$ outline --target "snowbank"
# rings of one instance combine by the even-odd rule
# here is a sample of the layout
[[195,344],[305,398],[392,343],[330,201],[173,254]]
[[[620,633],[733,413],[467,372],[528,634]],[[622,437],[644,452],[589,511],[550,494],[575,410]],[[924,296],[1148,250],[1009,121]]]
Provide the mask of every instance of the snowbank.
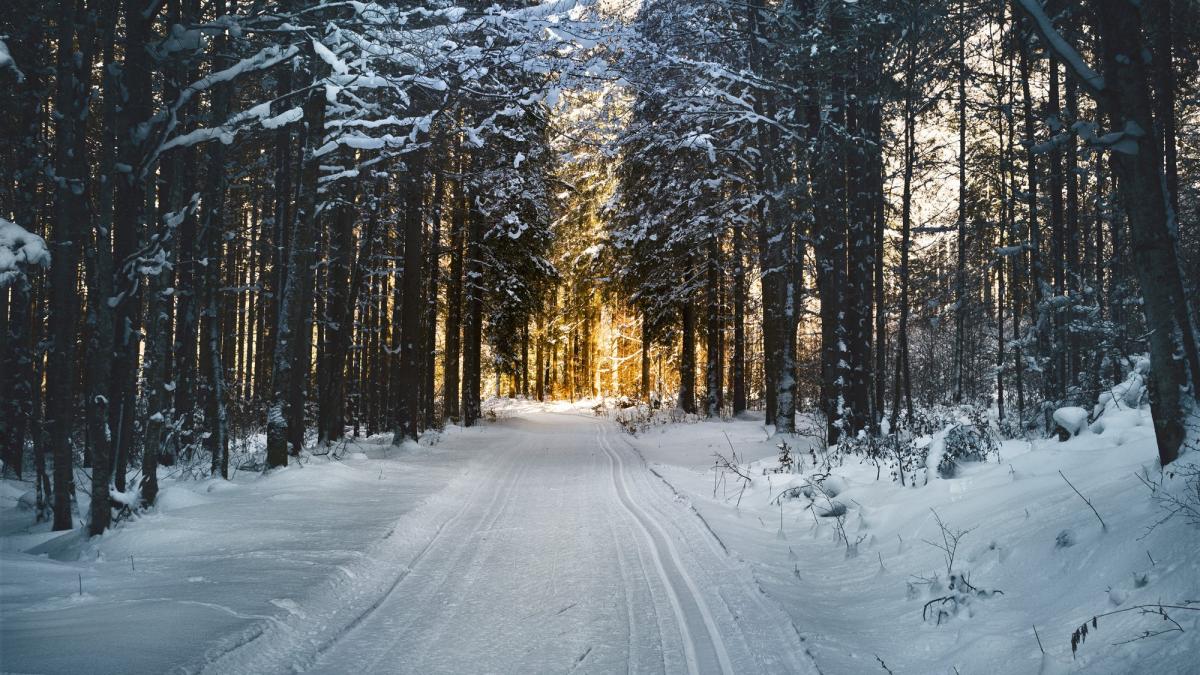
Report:
[[[1142,604],[1195,602],[1200,594],[1200,530],[1177,517],[1149,530],[1164,514],[1135,475],[1165,481],[1170,491],[1182,488],[1158,471],[1148,408],[1124,405],[1142,398],[1138,373],[1100,398],[1111,401],[1087,433],[1066,440],[1004,441],[998,462],[965,463],[955,477],[904,488],[868,460],[828,453],[799,436],[790,442],[799,471],[779,473],[777,441],[759,421],[667,425],[627,438],[660,476],[688,501],[734,558],[747,562],[762,590],[786,609],[825,674],[884,672],[879,662],[895,673],[1174,673],[1195,673],[1200,644],[1200,611],[1168,611],[1182,629],[1140,638],[1164,628],[1163,618],[1134,609]],[[1071,634],[1093,616],[1100,617],[1089,638],[1072,655]],[[730,469],[714,467],[715,454],[738,456],[737,470],[751,479],[747,484]],[[961,533],[952,564],[948,564],[940,520],[950,534]],[[1107,524],[1107,531],[1061,476],[1060,471],[1092,502]],[[1200,462],[1193,452],[1180,461]],[[1079,422],[1078,410],[1064,421]]]
[[[473,441],[463,434],[446,433],[438,445],[412,454],[369,443],[348,445],[349,463],[313,456],[266,475],[238,471],[232,480],[179,481],[160,468],[161,491],[154,508],[89,541],[80,530],[53,532],[20,502],[31,484],[0,480],[0,671],[70,673],[195,672],[245,639],[306,611],[314,594],[346,594],[362,578],[385,578],[381,571],[396,572],[408,547],[420,546],[438,519],[416,514],[454,481],[459,480],[480,460]],[[396,548],[383,556],[374,554],[381,541]]]
[[1088,419],[1088,412],[1084,408],[1078,407],[1064,407],[1056,409],[1053,415],[1054,421],[1071,436],[1077,435],[1086,424]]

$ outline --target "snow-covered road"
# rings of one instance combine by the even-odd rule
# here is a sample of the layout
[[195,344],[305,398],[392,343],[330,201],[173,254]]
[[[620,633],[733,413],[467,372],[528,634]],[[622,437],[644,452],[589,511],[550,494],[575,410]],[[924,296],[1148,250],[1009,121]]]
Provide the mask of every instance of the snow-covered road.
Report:
[[209,672],[236,672],[295,669],[334,673],[468,673],[668,672],[679,673],[817,672],[791,620],[760,591],[746,568],[730,558],[697,515],[646,467],[613,423],[577,414],[541,412],[500,421],[480,437],[483,470],[450,486],[437,500],[443,507],[430,537],[406,559],[384,561],[337,593],[311,599],[310,605],[209,663]]

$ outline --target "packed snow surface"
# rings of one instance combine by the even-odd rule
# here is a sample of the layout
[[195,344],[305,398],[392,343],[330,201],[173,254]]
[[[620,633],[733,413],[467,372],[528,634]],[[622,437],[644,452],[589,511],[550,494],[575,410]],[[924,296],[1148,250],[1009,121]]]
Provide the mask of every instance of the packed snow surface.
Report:
[[[450,430],[437,445],[395,449],[362,443],[341,462],[322,462],[228,483],[172,483],[155,512],[80,547],[75,534],[30,547],[30,533],[3,557],[2,669],[26,672],[157,672],[175,668],[216,673],[313,672],[443,673],[448,672],[817,672],[788,616],[758,589],[745,566],[725,554],[692,511],[647,469],[615,424],[571,408],[505,417],[483,429]],[[56,560],[39,554],[58,550],[80,559]]]
[[[836,464],[799,436],[788,439],[799,467],[777,474],[778,439],[757,418],[653,426],[634,437],[585,405],[492,401],[493,421],[473,429],[452,428],[397,449],[381,438],[352,443],[335,459],[321,456],[270,474],[237,473],[230,482],[165,479],[158,507],[91,541],[33,524],[24,484],[5,480],[0,496],[0,671],[47,673],[211,672],[428,673],[871,673],[979,673],[1196,673],[1200,612],[1172,612],[1182,630],[1124,643],[1163,621],[1132,611],[1104,618],[1072,660],[1069,635],[1092,616],[1148,603],[1200,600],[1200,538],[1194,526],[1176,518],[1145,534],[1160,515],[1135,473],[1154,478],[1154,438],[1145,409],[1124,409],[1104,429],[1070,439],[1004,442],[999,462],[963,466],[956,478],[903,488],[855,457]],[[983,594],[935,621],[921,618],[925,604],[949,593],[938,519],[964,534],[953,567]],[[735,451],[749,484],[714,468],[714,454]],[[1093,503],[1107,522],[1107,530],[1058,474],[1061,470]]]

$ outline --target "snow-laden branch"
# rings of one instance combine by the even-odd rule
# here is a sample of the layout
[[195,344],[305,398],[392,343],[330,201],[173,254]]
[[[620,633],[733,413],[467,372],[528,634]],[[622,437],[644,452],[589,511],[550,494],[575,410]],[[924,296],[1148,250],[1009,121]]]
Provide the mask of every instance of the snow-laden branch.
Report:
[[0,72],[10,68],[13,71],[17,82],[20,83],[24,81],[25,77],[23,73],[18,67],[7,46],[4,41],[0,38]]
[[177,99],[172,105],[172,110],[177,111],[189,102],[193,96],[209,89],[218,84],[230,81],[243,74],[249,72],[267,69],[292,57],[299,53],[299,48],[295,44],[284,48],[274,45],[263,49],[251,57],[246,58],[227,68],[212,73],[191,84],[182,91]]
[[45,240],[41,237],[26,230],[22,227],[0,217],[0,290],[19,280],[24,273],[22,266],[35,266],[48,267],[50,263],[50,256]]
[[[184,147],[216,139],[228,144],[236,134],[236,122],[242,121],[238,116],[221,127],[200,129],[172,138],[170,137],[178,124],[178,113],[193,97],[221,83],[231,81],[243,74],[268,69],[299,54],[299,48],[294,45],[283,48],[276,45],[265,48],[225,69],[211,73],[184,88],[176,99],[165,112],[165,118],[161,125],[161,139],[156,148],[147,155],[143,170],[150,168],[165,151],[177,147]],[[262,119],[270,108],[258,105],[243,114]]]
[[1038,0],[1014,0],[1014,7],[1029,18],[1049,49],[1073,72],[1082,87],[1094,97],[1099,97],[1104,92],[1106,85],[1104,78],[1089,66],[1079,53],[1056,29]]

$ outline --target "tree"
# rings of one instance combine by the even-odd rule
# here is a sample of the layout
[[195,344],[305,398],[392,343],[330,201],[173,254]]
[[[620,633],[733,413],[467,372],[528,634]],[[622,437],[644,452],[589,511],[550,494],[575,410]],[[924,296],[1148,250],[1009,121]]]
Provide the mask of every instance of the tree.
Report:
[[1129,222],[1136,271],[1144,300],[1144,311],[1151,330],[1148,340],[1152,371],[1147,381],[1161,465],[1165,466],[1176,459],[1185,434],[1183,390],[1190,390],[1192,398],[1198,395],[1194,383],[1200,380],[1200,361],[1197,357],[1194,325],[1183,291],[1174,226],[1165,189],[1162,154],[1150,92],[1150,69],[1147,63],[1141,9],[1120,1],[1098,0],[1093,5],[1103,75],[1090,68],[1076,50],[1063,39],[1036,0],[1017,0],[1017,8],[1024,12],[1047,45],[1068,67],[1071,75],[1083,89],[1095,98],[1116,131],[1102,142],[1108,145]]

